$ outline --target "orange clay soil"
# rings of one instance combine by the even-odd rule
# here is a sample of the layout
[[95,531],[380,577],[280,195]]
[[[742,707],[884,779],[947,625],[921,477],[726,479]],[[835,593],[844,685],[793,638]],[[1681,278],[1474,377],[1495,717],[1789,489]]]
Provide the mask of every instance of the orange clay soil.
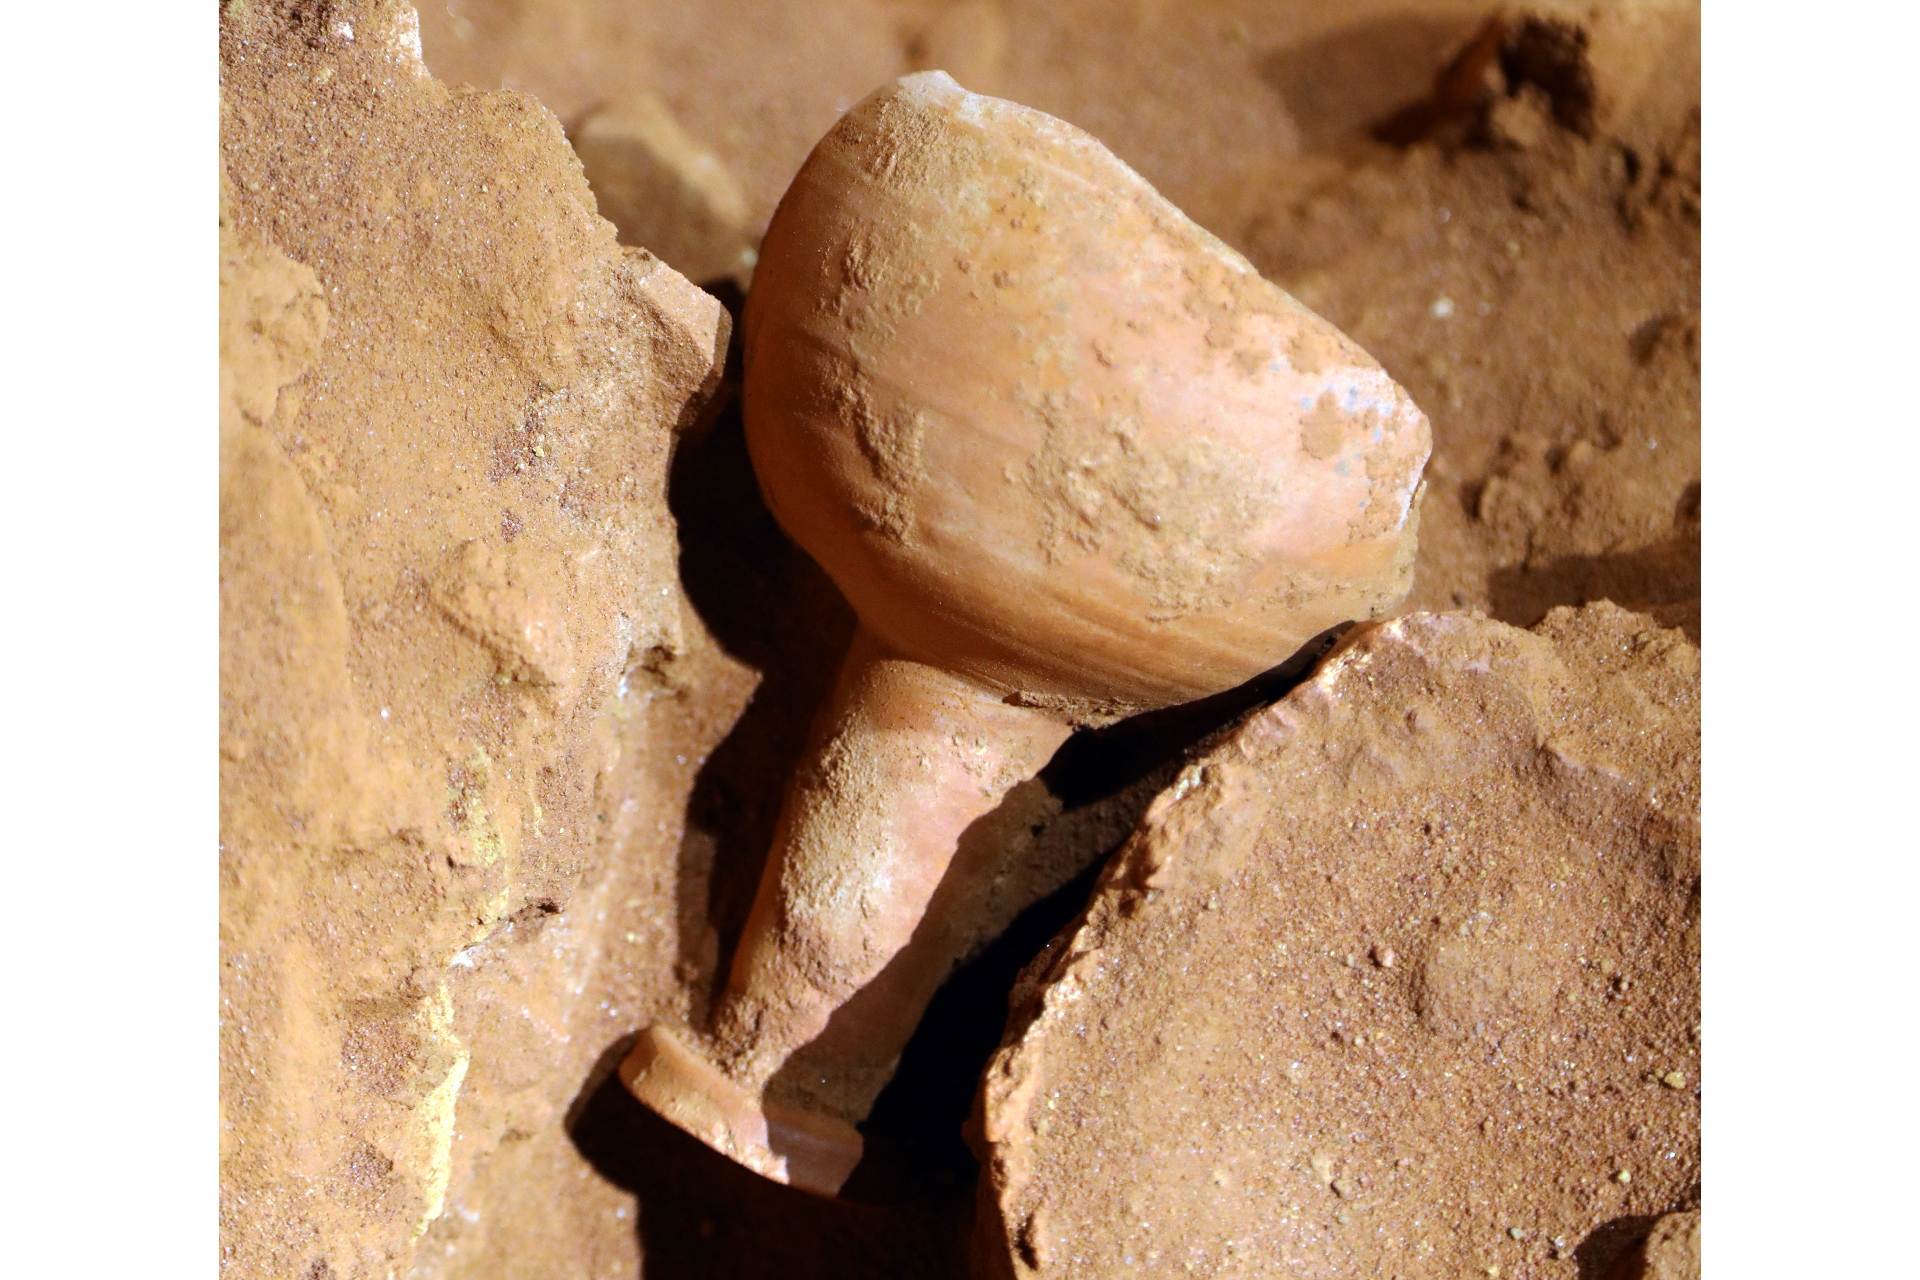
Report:
[[1355,631],[1298,690],[1234,728],[1163,793],[1105,873],[1084,918],[1033,962],[983,1091],[977,1136],[985,1164],[978,1259],[983,1276],[1174,1274],[1297,1277],[1579,1276],[1610,1267],[1655,1214],[1699,1199],[1699,663],[1684,636],[1608,604],[1557,610],[1531,635],[1488,620],[1421,614]]
[[[1284,674],[1210,706],[1082,734],[974,829],[999,867],[982,920],[956,950],[978,956],[944,987],[865,1128],[867,1153],[841,1204],[800,1196],[726,1160],[639,1107],[612,1073],[642,1027],[660,1018],[701,1024],[746,920],[789,776],[854,628],[847,605],[769,517],[746,459],[737,352],[714,387],[727,317],[679,276],[613,244],[646,245],[711,289],[735,320],[768,218],[810,148],[845,110],[887,79],[928,67],[1085,127],[1184,211],[1370,352],[1432,420],[1433,444],[1411,607],[1472,607],[1526,627],[1555,605],[1613,598],[1699,639],[1699,153],[1697,5],[1513,8],[1496,28],[1479,5],[1369,1],[1293,6],[826,0],[813,4],[460,0],[418,14],[392,0],[238,0],[222,9],[222,1271],[233,1276],[962,1276],[977,1170],[959,1135],[1019,969],[1088,902],[1091,867],[1121,842],[1198,737],[1287,687]],[[1669,1240],[1645,1252],[1678,1267],[1687,1250]]]

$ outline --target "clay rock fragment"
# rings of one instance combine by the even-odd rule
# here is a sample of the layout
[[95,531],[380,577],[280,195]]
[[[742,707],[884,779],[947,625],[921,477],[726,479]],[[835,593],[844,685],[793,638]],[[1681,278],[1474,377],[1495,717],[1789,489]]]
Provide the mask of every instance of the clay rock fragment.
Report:
[[[670,930],[639,907],[674,859],[688,775],[659,765],[710,747],[686,732],[663,751],[643,656],[680,656],[698,677],[716,674],[678,588],[665,482],[672,441],[716,388],[729,325],[722,307],[646,252],[617,245],[552,114],[515,93],[452,92],[425,73],[413,9],[390,0],[339,0],[324,6],[231,3],[221,10],[221,1267],[227,1277],[454,1275],[468,1255],[518,1274],[538,1271],[519,1242],[543,1231],[577,1240],[580,1221],[611,1221],[608,1191],[558,1195],[584,1168],[560,1121],[611,1030],[602,968],[622,940]],[[629,1011],[676,1000],[670,943],[620,952]],[[521,1203],[541,1205],[531,1225],[511,1215]],[[630,1229],[612,1228],[614,1247],[634,1248]]]
[[644,247],[691,280],[703,281],[732,276],[745,283],[756,260],[756,236],[751,233],[746,196],[721,159],[689,137],[665,106],[644,92],[609,109],[590,114],[571,141],[596,195],[600,212],[618,228],[623,242]]
[[1292,695],[1245,720],[1159,797],[1106,873],[1085,915],[1030,966],[1004,1042],[985,1079],[973,1137],[985,1165],[975,1267],[983,1275],[1219,1274],[1307,1277],[1518,1275],[1571,1278],[1613,1258],[1574,1257],[1597,1227],[1693,1202],[1699,1181],[1699,654],[1680,635],[1606,603],[1555,611],[1531,633],[1475,617],[1418,615],[1358,630]]
[[524,572],[510,574],[505,554],[486,540],[473,539],[457,548],[431,579],[430,594],[449,619],[494,654],[497,678],[509,682],[522,681],[541,689],[562,708],[570,704],[574,677],[573,646],[563,617]]

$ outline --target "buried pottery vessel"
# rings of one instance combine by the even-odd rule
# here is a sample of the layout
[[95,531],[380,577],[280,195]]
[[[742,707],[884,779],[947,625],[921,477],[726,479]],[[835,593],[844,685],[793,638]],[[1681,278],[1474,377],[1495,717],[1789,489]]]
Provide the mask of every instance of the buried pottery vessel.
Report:
[[1041,768],[1073,729],[1224,692],[1283,662],[1332,625],[1387,613],[1408,589],[1429,424],[1405,392],[1358,346],[1261,277],[1086,133],[1037,111],[967,92],[942,72],[926,72],[888,84],[850,111],[813,151],[771,220],[746,310],[744,412],[749,451],[767,503],[785,530],[826,569],[861,618],[855,639],[785,803],[758,895],[708,1032],[650,1026],[621,1069],[630,1090],[665,1118],[765,1176],[833,1195],[862,1153],[857,1129],[936,988],[958,957],[970,865],[954,861],[964,831]]

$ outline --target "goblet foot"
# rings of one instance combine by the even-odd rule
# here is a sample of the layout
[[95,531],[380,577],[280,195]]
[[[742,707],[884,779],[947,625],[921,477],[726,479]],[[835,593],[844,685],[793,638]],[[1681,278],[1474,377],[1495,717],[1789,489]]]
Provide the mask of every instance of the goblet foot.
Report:
[[651,1024],[619,1067],[620,1078],[635,1097],[665,1119],[718,1152],[768,1178],[828,1197],[836,1196],[863,1154],[864,1142],[857,1129],[839,1117],[768,1103],[732,1080],[663,1025]]

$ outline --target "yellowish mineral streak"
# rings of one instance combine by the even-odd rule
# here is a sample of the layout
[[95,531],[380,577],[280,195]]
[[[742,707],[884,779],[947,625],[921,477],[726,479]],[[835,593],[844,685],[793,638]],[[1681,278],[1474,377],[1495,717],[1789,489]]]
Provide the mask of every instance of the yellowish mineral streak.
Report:
[[451,993],[443,979],[424,1008],[432,1042],[451,1054],[451,1066],[443,1080],[433,1088],[414,1110],[412,1126],[425,1151],[423,1186],[427,1208],[412,1230],[411,1241],[415,1243],[444,1211],[452,1169],[452,1151],[458,1098],[470,1065],[470,1054],[453,1030],[453,1007]]

